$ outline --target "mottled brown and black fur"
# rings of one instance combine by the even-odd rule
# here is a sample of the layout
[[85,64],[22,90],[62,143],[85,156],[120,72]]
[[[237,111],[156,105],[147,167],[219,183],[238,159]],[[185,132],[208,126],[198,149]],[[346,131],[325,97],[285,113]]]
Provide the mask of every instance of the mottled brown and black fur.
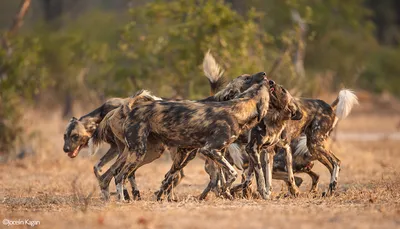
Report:
[[[247,89],[252,85],[257,83],[264,79],[264,73],[259,73],[252,75],[243,75],[238,77],[230,82],[225,88],[218,92],[215,96],[211,96],[205,99],[198,101],[205,103],[211,102],[221,98],[228,99],[232,96],[234,96],[238,93]],[[104,134],[104,136],[98,135],[94,138],[98,142],[102,140],[108,135],[112,136],[113,134],[117,136],[121,136],[122,125],[121,122],[125,119],[127,114],[134,106],[125,106],[125,108],[122,107],[117,109],[109,114],[102,123],[105,128],[100,128]],[[113,175],[113,170],[109,170],[99,178],[100,186],[103,191],[104,196],[108,199],[108,185]],[[128,178],[131,183],[133,189],[137,195],[139,194],[136,184],[134,181],[134,172],[132,172]],[[153,158],[155,159],[159,157],[159,153],[155,154],[150,151],[149,154],[153,156],[146,156],[143,160],[147,163],[152,162],[146,159],[148,158]],[[175,177],[174,182],[175,186],[179,181],[179,177]],[[211,82],[211,87],[215,82],[219,82],[215,80]],[[109,129],[114,127],[114,130]],[[144,164],[143,162],[139,167]],[[118,139],[119,142],[121,139]]]
[[[228,189],[235,178],[237,173],[221,154],[220,151],[225,148],[237,138],[241,132],[252,127],[266,115],[269,103],[269,89],[266,79],[259,84],[255,84],[242,94],[236,99],[224,102],[220,102],[206,103],[186,101],[174,102],[158,101],[145,103],[138,106],[133,109],[124,123],[124,133],[127,149],[116,163],[118,167],[114,167],[114,171],[118,172],[116,179],[117,184],[122,184],[127,172],[135,170],[138,164],[140,164],[147,150],[147,138],[152,136],[167,145],[172,146],[178,146],[185,149],[189,152],[195,149],[222,166],[229,174],[226,187]],[[120,185],[119,193],[120,198],[123,198]],[[165,188],[169,188],[168,184]]]
[[303,132],[305,135],[308,152],[303,155],[303,163],[308,164],[314,160],[318,160],[327,167],[331,174],[331,179],[329,187],[330,194],[334,191],[337,185],[338,178],[340,167],[340,161],[331,150],[327,149],[325,145],[326,140],[339,120],[345,118],[350,112],[353,106],[358,103],[357,98],[352,91],[344,89],[340,91],[337,99],[330,105],[323,101],[316,99],[296,98],[297,103],[303,112],[303,119],[296,121],[290,121],[285,131],[285,136],[288,142],[299,137]]
[[[280,85],[275,84],[273,81],[269,81],[271,91],[270,93],[271,97],[267,116],[252,129],[252,135],[249,133],[245,133],[241,134],[236,142],[240,145],[244,145],[248,143],[249,136],[252,144],[258,143],[259,145],[254,153],[258,155],[258,148],[275,145],[280,141],[281,133],[289,119],[300,119],[302,115],[296,104],[295,104],[292,96]],[[206,188],[200,196],[200,199],[204,199],[207,195],[209,191],[217,189],[218,180],[223,181],[220,176],[225,175],[218,171],[218,166],[214,165],[210,160],[206,160],[205,170],[210,174],[210,182]],[[264,179],[261,170],[261,181],[259,178],[260,186],[259,191],[265,199],[267,195],[265,190],[265,185],[262,183]],[[288,180],[292,180],[291,185],[295,188],[293,174],[292,177],[289,176]],[[253,168],[247,176],[251,177]],[[248,185],[248,180],[247,183],[241,186],[242,187]],[[179,164],[175,160],[173,164]],[[232,153],[230,149],[228,156]],[[289,156],[287,160],[291,160]],[[259,172],[256,176],[260,176]],[[235,189],[239,189],[239,187],[235,187]],[[290,165],[288,170],[291,170]]]
[[[98,125],[109,112],[120,106],[126,102],[126,99],[117,98],[113,98],[108,100],[102,105],[91,112],[83,116],[78,119],[74,117],[70,120],[66,128],[64,135],[64,143],[63,150],[72,158],[76,157],[79,153],[80,150],[88,145],[89,140],[92,136]],[[102,163],[104,164],[108,162]]]

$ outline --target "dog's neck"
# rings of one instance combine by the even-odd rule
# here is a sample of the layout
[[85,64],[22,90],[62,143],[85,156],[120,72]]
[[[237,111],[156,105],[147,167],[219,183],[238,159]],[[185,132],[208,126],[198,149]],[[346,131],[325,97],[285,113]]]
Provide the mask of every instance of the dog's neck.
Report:
[[85,129],[90,136],[88,137],[91,137],[96,129],[97,129],[98,124],[100,123],[102,119],[95,117],[88,117],[88,116],[81,119],[79,120],[83,125],[85,128]]

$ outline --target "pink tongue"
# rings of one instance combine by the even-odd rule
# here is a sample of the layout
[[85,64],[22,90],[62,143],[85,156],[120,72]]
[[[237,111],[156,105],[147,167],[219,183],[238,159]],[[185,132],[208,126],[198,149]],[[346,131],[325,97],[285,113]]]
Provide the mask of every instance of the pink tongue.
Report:
[[79,152],[80,146],[78,146],[73,152],[69,152],[68,155],[70,158],[73,158],[77,156]]

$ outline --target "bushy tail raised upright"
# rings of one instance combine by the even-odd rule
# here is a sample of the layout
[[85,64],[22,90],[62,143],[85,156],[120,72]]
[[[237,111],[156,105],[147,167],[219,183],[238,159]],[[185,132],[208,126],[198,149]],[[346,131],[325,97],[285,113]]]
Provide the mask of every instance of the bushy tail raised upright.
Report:
[[205,55],[203,62],[203,70],[205,75],[208,79],[210,84],[211,90],[211,95],[213,95],[218,91],[220,90],[224,83],[224,80],[222,76],[224,72],[224,71],[218,64],[215,60],[209,50]]
[[358,99],[354,92],[352,90],[344,89],[340,91],[338,96],[335,101],[331,104],[332,107],[335,112],[336,116],[335,124],[338,122],[336,121],[346,118],[352,110],[353,106],[359,104]]

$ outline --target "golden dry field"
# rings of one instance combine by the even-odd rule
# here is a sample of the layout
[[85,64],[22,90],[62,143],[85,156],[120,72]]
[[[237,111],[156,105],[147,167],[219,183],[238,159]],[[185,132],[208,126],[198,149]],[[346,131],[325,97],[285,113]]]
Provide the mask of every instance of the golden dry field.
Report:
[[[41,222],[35,228],[167,228],[175,229],[184,228],[349,228],[400,228],[400,149],[400,141],[390,138],[389,133],[398,132],[397,126],[400,120],[399,112],[394,108],[390,107],[376,108],[369,103],[357,107],[350,116],[339,124],[338,140],[332,144],[332,148],[342,161],[342,167],[339,179],[339,186],[335,195],[330,197],[321,197],[329,182],[329,172],[317,162],[315,168],[321,176],[318,194],[308,194],[311,181],[307,176],[301,175],[305,180],[301,187],[302,194],[296,198],[286,196],[286,189],[282,181],[274,181],[274,191],[272,200],[246,199],[238,199],[231,201],[217,198],[211,192],[205,202],[196,199],[208,182],[208,177],[203,168],[203,161],[197,158],[185,168],[186,177],[177,188],[178,202],[157,202],[153,196],[171,163],[168,155],[138,170],[137,181],[144,200],[127,203],[118,203],[113,196],[110,203],[103,203],[92,169],[96,161],[101,155],[90,158],[84,150],[76,159],[70,159],[62,151],[62,136],[67,121],[59,120],[60,113],[32,111],[25,118],[24,122],[30,132],[37,134],[34,146],[35,154],[0,165],[0,218],[11,220],[32,220]],[[367,140],[362,137],[366,133],[386,133],[377,140]],[[9,226],[1,224],[3,228],[30,228],[30,226]],[[346,133],[355,133],[355,138],[346,139]],[[116,189],[112,182],[111,191]],[[84,109],[80,115],[89,110]]]

